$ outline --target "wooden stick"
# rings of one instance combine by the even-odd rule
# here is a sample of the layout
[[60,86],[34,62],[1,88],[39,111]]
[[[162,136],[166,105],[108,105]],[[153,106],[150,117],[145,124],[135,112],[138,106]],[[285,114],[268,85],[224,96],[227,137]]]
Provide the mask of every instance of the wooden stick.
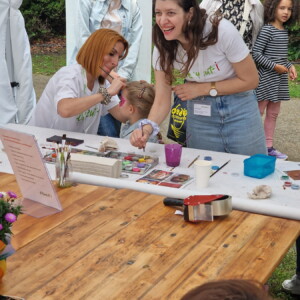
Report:
[[201,155],[199,155],[196,157],[195,158],[188,166],[189,169],[199,157]]
[[98,150],[99,152],[99,148],[94,147],[86,145],[85,146],[85,147]]
[[[143,126],[141,127],[142,133],[142,138],[144,135]],[[145,147],[143,147],[143,152],[145,152]]]
[[115,78],[113,77],[101,67],[99,67],[102,71],[108,75],[112,80]]
[[212,174],[209,176],[211,177],[217,173],[218,172],[230,162],[230,160],[229,160],[225,163],[218,169]]

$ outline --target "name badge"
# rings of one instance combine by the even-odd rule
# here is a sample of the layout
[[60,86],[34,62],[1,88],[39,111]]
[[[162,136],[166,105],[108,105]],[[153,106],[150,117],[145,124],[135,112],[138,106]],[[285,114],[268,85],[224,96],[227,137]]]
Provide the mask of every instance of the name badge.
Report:
[[209,116],[211,116],[211,103],[207,101],[206,101],[202,103],[195,103],[194,106],[194,115]]

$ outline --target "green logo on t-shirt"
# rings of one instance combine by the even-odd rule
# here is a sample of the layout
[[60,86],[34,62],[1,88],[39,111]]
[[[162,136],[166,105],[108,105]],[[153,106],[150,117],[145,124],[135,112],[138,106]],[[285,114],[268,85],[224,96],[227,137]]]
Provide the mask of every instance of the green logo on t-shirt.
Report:
[[99,112],[99,108],[97,107],[96,107],[92,109],[89,109],[86,111],[77,116],[76,120],[79,122],[80,121],[82,121],[89,117],[93,117]]

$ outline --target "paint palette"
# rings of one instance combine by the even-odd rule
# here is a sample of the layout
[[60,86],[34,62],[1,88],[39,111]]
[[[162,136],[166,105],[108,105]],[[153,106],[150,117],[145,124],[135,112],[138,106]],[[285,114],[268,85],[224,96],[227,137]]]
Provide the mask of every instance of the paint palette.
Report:
[[[147,155],[142,155],[134,153],[130,153],[114,151],[106,152],[107,153],[86,150],[74,148],[71,149],[71,157],[72,153],[76,153],[86,155],[100,157],[104,157],[118,159],[122,161],[122,172],[130,173],[133,174],[142,175],[152,168],[157,165],[159,161],[159,157],[154,157]],[[48,163],[56,163],[56,153],[54,149],[42,157]]]
[[142,155],[134,153],[129,153],[114,151],[110,151],[104,156],[111,158],[118,159],[122,160],[122,171],[128,173],[140,175],[145,173],[150,169],[157,165],[159,161],[159,157],[154,157],[147,155]]

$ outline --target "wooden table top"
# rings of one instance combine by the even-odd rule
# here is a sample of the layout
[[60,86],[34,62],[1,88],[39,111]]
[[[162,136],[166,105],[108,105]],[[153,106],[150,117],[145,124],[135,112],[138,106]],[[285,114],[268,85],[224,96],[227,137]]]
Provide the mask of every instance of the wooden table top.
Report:
[[[185,222],[182,216],[174,215],[174,209],[163,205],[163,197],[125,189],[117,189],[79,184],[72,188],[57,190],[64,209],[61,213],[39,219],[22,214],[13,227],[14,236],[12,242],[17,252],[7,259],[8,270],[0,287],[0,293],[24,297],[27,300],[56,299],[178,299],[192,288],[207,281],[222,278],[236,278],[253,279],[263,283],[268,279],[273,271],[280,262],[299,234],[300,222],[291,220],[237,211],[233,211],[227,218],[219,218],[212,222],[204,222],[196,224]],[[0,191],[19,191],[13,175],[0,174]]]

